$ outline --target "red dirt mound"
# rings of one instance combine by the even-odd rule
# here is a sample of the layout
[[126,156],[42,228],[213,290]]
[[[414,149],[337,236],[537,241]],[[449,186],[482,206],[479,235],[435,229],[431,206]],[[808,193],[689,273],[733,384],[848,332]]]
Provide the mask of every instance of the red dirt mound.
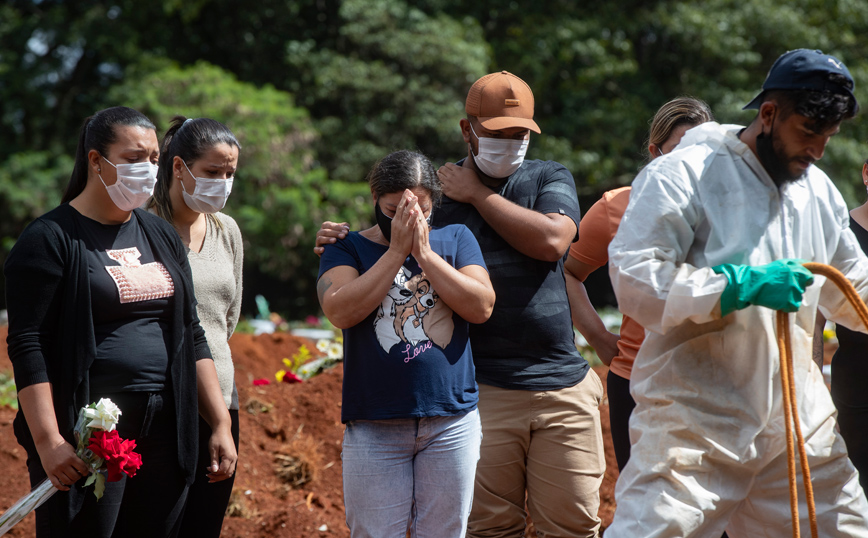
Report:
[[[275,384],[274,373],[283,367],[281,360],[292,356],[302,344],[314,350],[313,342],[285,333],[271,335],[236,334],[230,342],[236,366],[236,379],[241,407],[241,442],[237,475],[229,516],[224,521],[223,534],[226,538],[305,537],[348,537],[349,533],[344,520],[340,454],[343,428],[340,421],[342,369],[340,365],[301,384]],[[0,407],[0,467],[6,471],[0,475],[0,513],[28,491],[24,452],[15,440],[11,425],[15,411]],[[606,452],[607,470],[602,489],[600,514],[605,526],[610,523],[614,510],[614,483],[618,475],[610,440],[607,403],[605,399],[601,411]],[[9,536],[34,536],[32,514],[11,531]],[[0,328],[0,371],[11,371],[5,347],[6,328]],[[270,379],[271,385],[253,386],[253,379]],[[595,369],[605,383],[605,366]]]

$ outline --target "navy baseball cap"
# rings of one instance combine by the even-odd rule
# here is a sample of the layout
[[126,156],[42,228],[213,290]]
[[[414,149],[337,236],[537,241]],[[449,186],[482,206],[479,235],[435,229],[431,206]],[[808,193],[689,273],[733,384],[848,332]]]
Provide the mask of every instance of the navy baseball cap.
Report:
[[762,91],[742,109],[759,109],[764,93],[769,90],[794,90],[827,91],[834,93],[848,95],[856,101],[853,93],[854,83],[853,78],[845,65],[835,57],[824,54],[819,50],[797,49],[782,54],[773,64],[762,86]]

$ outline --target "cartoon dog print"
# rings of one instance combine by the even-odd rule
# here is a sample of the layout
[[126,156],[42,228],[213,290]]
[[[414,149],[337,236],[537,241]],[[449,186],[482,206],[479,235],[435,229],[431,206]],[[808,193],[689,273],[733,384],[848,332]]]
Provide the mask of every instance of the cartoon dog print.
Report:
[[[423,328],[419,330],[424,317],[436,303],[437,296],[431,289],[430,282],[421,274],[413,276],[405,286],[414,293],[411,298],[397,308],[393,324],[396,333],[403,342],[410,342],[415,345],[418,341],[428,339]],[[408,330],[404,328],[408,323],[412,323],[412,329],[416,329],[409,339],[407,334]]]
[[398,307],[410,301],[413,296],[413,292],[405,287],[405,285],[411,275],[410,271],[402,266],[396,275],[390,288],[378,309],[374,323],[375,333],[380,344],[385,350],[389,350],[392,346],[400,341],[393,327],[393,321],[396,315]]
[[409,270],[402,268],[396,276],[386,296],[378,309],[374,325],[375,333],[379,343],[387,351],[399,343],[413,348],[422,342],[430,341],[442,348],[448,345],[451,340],[454,328],[451,309],[441,302],[424,273],[412,276]]

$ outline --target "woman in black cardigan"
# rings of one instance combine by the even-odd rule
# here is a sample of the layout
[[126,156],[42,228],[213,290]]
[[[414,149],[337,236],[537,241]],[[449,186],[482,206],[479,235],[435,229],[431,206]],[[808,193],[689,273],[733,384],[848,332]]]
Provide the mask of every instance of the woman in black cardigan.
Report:
[[[175,536],[188,487],[196,472],[208,473],[215,481],[232,477],[237,459],[228,416],[205,338],[197,317],[190,270],[184,248],[174,229],[163,220],[139,209],[153,190],[159,149],[154,125],[141,113],[122,106],[99,111],[82,125],[74,170],[62,204],[27,226],[4,264],[9,321],[8,350],[14,369],[20,407],[14,426],[17,439],[26,450],[32,486],[47,478],[60,490],[37,511],[37,537]],[[75,454],[73,430],[79,408],[106,396],[123,410],[118,429],[121,437],[136,440],[144,463],[136,476],[108,484],[103,498],[97,503],[91,488],[82,489],[88,469]],[[209,443],[213,460],[210,468],[195,470],[198,427],[197,409],[214,430]]]

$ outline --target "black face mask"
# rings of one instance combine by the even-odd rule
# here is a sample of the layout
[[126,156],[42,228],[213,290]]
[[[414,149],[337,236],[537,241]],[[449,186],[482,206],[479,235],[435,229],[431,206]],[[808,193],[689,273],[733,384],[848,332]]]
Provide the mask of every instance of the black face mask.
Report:
[[757,157],[775,184],[779,187],[786,183],[798,180],[803,175],[793,176],[787,166],[787,162],[779,155],[774,146],[774,138],[773,134],[774,122],[774,118],[768,135],[764,132],[760,133],[756,138]]
[[392,219],[384,214],[381,210],[378,201],[374,207],[375,219],[385,239],[390,243],[391,237],[391,229]]

